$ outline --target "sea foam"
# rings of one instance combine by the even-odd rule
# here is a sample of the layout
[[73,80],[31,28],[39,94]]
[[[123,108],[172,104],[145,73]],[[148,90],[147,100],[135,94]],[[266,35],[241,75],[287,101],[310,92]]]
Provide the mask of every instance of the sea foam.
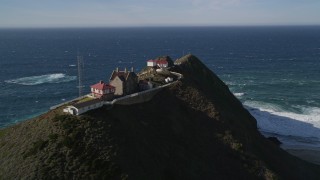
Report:
[[54,74],[50,74],[35,76],[24,77],[5,81],[6,83],[10,83],[24,85],[29,85],[29,86],[42,84],[47,83],[59,83],[72,81],[76,80],[77,77],[75,76],[69,76],[65,74],[61,73],[58,73]]
[[235,93],[233,94],[237,97],[241,97],[245,95],[245,93]]
[[[284,110],[283,108],[275,104],[259,102],[255,101],[245,101],[244,104],[251,114],[256,118],[259,130],[263,132],[280,135],[279,137],[298,137],[304,139],[305,143],[308,141],[313,141],[320,147],[320,108],[316,107],[309,107],[301,106],[300,109],[302,113],[301,114]],[[300,138],[299,142],[295,142],[298,144],[304,142]]]

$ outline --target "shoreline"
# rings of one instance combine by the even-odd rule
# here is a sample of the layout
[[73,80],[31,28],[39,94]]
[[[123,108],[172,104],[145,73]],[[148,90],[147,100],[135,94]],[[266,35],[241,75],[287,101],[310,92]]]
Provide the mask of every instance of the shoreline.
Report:
[[280,146],[282,149],[286,151],[292,155],[297,157],[301,159],[315,164],[320,165],[320,148],[316,148],[300,147],[290,147]]
[[43,111],[29,115],[25,116],[26,117],[22,117],[15,119],[11,120],[10,123],[6,123],[5,125],[0,124],[0,130],[2,130],[6,128],[10,127],[25,121],[35,118],[44,114],[50,111],[51,110],[45,110],[47,111]]

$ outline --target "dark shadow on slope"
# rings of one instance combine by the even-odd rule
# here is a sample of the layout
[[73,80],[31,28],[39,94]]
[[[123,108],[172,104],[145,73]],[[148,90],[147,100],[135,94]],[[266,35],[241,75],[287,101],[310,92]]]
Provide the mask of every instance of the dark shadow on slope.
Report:
[[[231,129],[228,123],[222,119],[218,120],[209,116],[205,112],[190,108],[189,101],[184,101],[172,95],[173,92],[164,90],[163,92],[155,96],[151,101],[133,106],[125,106],[117,105],[110,111],[106,111],[102,109],[96,111],[89,114],[99,121],[104,121],[111,126],[110,136],[117,150],[117,162],[123,171],[131,179],[164,179],[249,179],[261,177],[263,172],[269,167],[285,179],[301,179],[306,176],[310,179],[315,179],[320,176],[316,173],[317,167],[303,162],[298,159],[291,156],[257,134],[255,129],[238,127],[238,131],[242,130],[242,134],[247,133],[251,138],[248,142],[244,142],[240,135],[235,135],[234,127]],[[238,122],[244,122],[247,116],[236,118]],[[230,138],[226,132],[230,132],[233,138]]]

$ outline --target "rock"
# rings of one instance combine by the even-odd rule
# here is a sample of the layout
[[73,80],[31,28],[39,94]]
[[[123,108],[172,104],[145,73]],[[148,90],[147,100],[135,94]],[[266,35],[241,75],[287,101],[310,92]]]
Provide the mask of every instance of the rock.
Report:
[[276,137],[268,137],[267,139],[269,140],[278,146],[279,146],[283,143]]

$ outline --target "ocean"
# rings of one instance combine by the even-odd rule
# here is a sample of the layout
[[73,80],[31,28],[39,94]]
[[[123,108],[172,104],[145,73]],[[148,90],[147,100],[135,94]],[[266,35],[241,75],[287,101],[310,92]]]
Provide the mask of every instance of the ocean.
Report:
[[113,69],[117,67],[121,69],[134,67],[138,71],[146,65],[146,60],[163,55],[168,55],[174,60],[190,52],[200,59],[228,85],[231,90],[257,120],[259,129],[265,136],[277,136],[287,147],[320,148],[320,26],[286,26],[282,27],[184,27],[114,28],[38,29],[0,29],[0,128],[6,127],[48,111],[51,106],[70,100],[78,96],[77,81],[77,55],[78,51],[84,58],[84,66],[83,77],[84,91],[88,94],[90,85],[102,80],[107,81]]

